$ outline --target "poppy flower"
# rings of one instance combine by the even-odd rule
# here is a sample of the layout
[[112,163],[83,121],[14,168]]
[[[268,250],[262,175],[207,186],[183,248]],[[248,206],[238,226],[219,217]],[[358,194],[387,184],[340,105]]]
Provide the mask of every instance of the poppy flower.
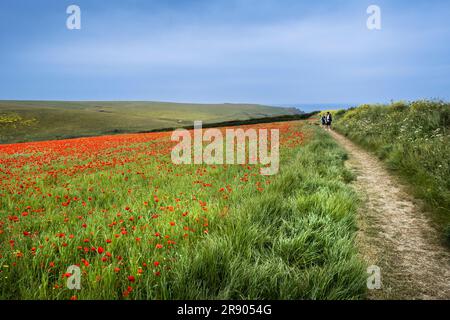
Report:
[[104,248],[102,247],[98,247],[97,250],[98,253],[101,254],[104,252]]
[[128,280],[131,282],[135,282],[135,277],[131,275],[129,277],[128,275]]

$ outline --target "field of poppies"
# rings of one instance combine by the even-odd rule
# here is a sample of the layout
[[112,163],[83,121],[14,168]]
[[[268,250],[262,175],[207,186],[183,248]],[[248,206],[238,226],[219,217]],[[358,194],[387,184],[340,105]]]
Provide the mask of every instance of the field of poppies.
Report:
[[[251,128],[280,129],[280,174],[273,176],[259,175],[260,165],[173,165],[170,156],[174,142],[170,141],[170,133],[132,134],[6,145],[0,145],[0,299],[306,299],[357,299],[365,295],[365,267],[358,257],[354,241],[357,198],[347,183],[353,178],[343,165],[346,155],[329,136],[303,121],[254,125]],[[81,267],[81,290],[72,290],[67,287],[68,268],[73,265]]]

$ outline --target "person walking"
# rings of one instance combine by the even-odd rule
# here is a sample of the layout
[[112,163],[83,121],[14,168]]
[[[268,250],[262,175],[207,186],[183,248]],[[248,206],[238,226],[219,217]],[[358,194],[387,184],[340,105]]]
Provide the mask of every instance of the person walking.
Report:
[[331,130],[332,120],[332,116],[330,112],[327,112],[326,117],[326,126],[328,130]]

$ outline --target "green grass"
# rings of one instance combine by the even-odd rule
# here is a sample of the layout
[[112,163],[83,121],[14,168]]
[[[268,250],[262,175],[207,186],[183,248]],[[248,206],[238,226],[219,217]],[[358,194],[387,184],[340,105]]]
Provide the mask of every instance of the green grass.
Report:
[[414,194],[424,200],[428,209],[434,213],[435,220],[443,229],[450,224],[450,104],[436,101],[417,101],[411,103],[399,102],[388,105],[364,105],[348,111],[341,111],[334,113],[337,119],[335,128],[356,142],[373,151],[393,170],[408,181]]
[[47,140],[130,132],[149,131],[165,128],[179,127],[192,125],[194,120],[201,120],[206,123],[216,123],[233,120],[242,120],[295,114],[295,110],[289,109],[247,104],[189,104],[158,102],[104,102],[100,101],[90,102],[36,101],[0,101],[0,143],[10,143]]
[[232,217],[209,237],[195,246],[194,253],[182,255],[181,263],[170,283],[170,298],[181,299],[357,299],[365,297],[365,269],[357,254],[354,239],[356,230],[355,219],[358,199],[346,182],[348,175],[343,164],[347,156],[329,136],[315,129],[314,138],[287,162],[282,173],[264,194],[247,199],[232,211]]
[[[281,148],[280,174],[272,177],[260,176],[257,166],[242,166],[172,165],[169,154],[171,146],[166,137],[159,140],[120,141],[116,147],[108,138],[107,149],[98,148],[99,138],[65,142],[64,148],[54,147],[62,156],[56,154],[49,143],[41,151],[36,146],[10,155],[2,155],[0,218],[0,299],[68,299],[75,294],[78,299],[357,299],[366,297],[366,272],[355,245],[357,196],[347,183],[351,176],[343,165],[347,155],[325,132],[301,122],[280,124]],[[69,265],[82,265],[81,291],[67,290],[63,276]],[[304,132],[304,143],[300,144],[298,134]],[[127,280],[130,275],[136,277],[134,283]],[[134,136],[114,139],[138,139]],[[101,245],[106,252],[96,252]],[[133,289],[125,297],[129,285]],[[90,262],[86,267],[82,259]]]

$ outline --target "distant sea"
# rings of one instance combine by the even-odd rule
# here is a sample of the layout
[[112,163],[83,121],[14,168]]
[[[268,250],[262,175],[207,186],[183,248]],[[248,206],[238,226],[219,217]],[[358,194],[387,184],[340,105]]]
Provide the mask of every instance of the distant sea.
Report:
[[343,109],[349,109],[347,108],[355,107],[359,105],[358,103],[303,103],[305,104],[299,103],[296,103],[292,104],[276,104],[273,106],[282,107],[286,107],[295,108],[302,111],[307,112],[326,110]]

